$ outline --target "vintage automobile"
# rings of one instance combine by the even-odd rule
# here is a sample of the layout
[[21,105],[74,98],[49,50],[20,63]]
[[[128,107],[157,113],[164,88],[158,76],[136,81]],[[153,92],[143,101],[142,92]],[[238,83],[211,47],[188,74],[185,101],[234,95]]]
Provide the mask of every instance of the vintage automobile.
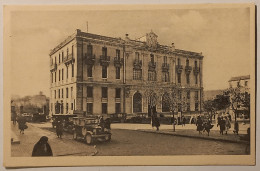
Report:
[[85,118],[75,117],[73,118],[74,126],[73,139],[76,140],[79,138],[84,140],[87,144],[91,144],[95,141],[97,140],[100,141],[110,141],[111,139],[111,137],[110,122],[109,125],[106,125],[106,122],[104,122],[104,125],[101,125],[98,119],[94,117],[93,118],[87,117],[89,118],[83,117]]
[[61,121],[63,124],[64,131],[71,132],[72,134],[74,126],[73,121],[73,117],[77,117],[77,115],[73,114],[53,114],[52,117],[51,121],[53,129],[54,128],[57,126],[58,121]]
[[125,122],[126,118],[126,114],[122,113],[117,113],[113,114],[109,114],[109,116],[111,120],[112,123],[121,123]]
[[23,113],[21,116],[25,118],[26,122],[31,122],[33,118],[33,115],[29,113]]

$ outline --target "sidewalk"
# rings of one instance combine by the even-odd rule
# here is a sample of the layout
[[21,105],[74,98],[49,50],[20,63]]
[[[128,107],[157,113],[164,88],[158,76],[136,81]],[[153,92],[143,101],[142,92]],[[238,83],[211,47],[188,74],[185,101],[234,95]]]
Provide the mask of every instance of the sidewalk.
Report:
[[218,128],[215,124],[214,127],[211,129],[209,137],[206,131],[204,133],[200,134],[199,133],[196,129],[196,125],[192,124],[188,124],[184,126],[178,125],[175,126],[175,132],[173,132],[173,126],[171,125],[161,125],[160,127],[160,131],[156,131],[156,129],[152,128],[150,124],[133,124],[124,123],[120,123],[116,124],[112,124],[111,127],[113,129],[123,129],[140,131],[150,133],[162,134],[176,136],[186,137],[203,139],[210,140],[219,141],[223,141],[235,143],[249,143],[240,139],[240,136],[246,135],[246,131],[249,126],[249,124],[243,125],[241,124],[239,128],[240,128],[239,135],[235,135],[233,132],[233,128],[230,129],[227,135],[226,134],[222,135],[220,135],[219,130],[219,126]]

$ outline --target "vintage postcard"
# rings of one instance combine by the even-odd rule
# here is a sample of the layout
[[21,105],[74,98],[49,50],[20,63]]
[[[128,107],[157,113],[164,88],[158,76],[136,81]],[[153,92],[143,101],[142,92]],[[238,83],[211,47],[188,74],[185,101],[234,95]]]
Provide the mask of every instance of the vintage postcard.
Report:
[[4,12],[4,131],[4,167],[65,166],[99,166],[122,165],[255,165],[255,46],[255,4],[224,4],[166,5],[86,5],[26,6],[4,5]]

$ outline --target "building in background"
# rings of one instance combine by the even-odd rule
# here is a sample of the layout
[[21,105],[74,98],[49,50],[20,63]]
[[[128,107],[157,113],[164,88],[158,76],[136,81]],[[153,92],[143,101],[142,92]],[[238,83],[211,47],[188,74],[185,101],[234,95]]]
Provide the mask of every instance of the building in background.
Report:
[[201,112],[203,92],[203,77],[202,73],[203,65],[203,55],[199,53],[176,49],[173,43],[171,46],[162,45],[157,42],[157,35],[153,32],[148,33],[143,37],[137,40],[131,40],[127,33],[125,38],[114,38],[82,32],[78,28],[75,33],[68,37],[50,52],[50,95],[50,114],[70,114],[77,113],[89,115],[93,114],[97,115],[102,114],[127,113],[145,113],[149,115],[150,103],[146,96],[145,92],[151,85],[162,88],[164,92],[154,92],[154,98],[161,99],[161,103],[154,106],[157,112],[166,114],[170,112],[163,99],[168,90],[174,88],[178,90],[178,97],[185,99],[185,107],[176,108],[176,112],[181,111],[185,114],[193,114]]

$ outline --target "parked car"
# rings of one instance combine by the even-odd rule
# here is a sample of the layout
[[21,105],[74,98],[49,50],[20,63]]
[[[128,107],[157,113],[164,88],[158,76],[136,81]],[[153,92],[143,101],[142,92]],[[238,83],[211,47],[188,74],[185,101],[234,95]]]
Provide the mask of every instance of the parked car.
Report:
[[122,113],[119,113],[115,114],[109,114],[109,116],[112,124],[113,123],[121,123],[125,122],[126,116],[126,114]]
[[63,124],[64,131],[71,132],[72,134],[73,130],[73,126],[74,128],[73,121],[73,117],[77,117],[77,115],[73,114],[54,114],[53,116],[52,114],[51,124],[52,122],[52,126],[54,129],[57,125],[58,121],[61,121]]
[[[100,126],[99,121],[97,118],[86,118],[74,117],[73,120],[74,126],[73,135],[73,139],[76,140],[79,138],[84,140],[87,144],[91,144],[95,141],[97,140],[100,141],[110,141],[111,139],[112,133],[111,135],[110,122],[108,126],[106,123],[103,125],[105,126]],[[104,121],[106,122],[107,120]]]
[[25,118],[26,122],[31,122],[33,118],[33,115],[29,113],[23,113],[21,116]]

